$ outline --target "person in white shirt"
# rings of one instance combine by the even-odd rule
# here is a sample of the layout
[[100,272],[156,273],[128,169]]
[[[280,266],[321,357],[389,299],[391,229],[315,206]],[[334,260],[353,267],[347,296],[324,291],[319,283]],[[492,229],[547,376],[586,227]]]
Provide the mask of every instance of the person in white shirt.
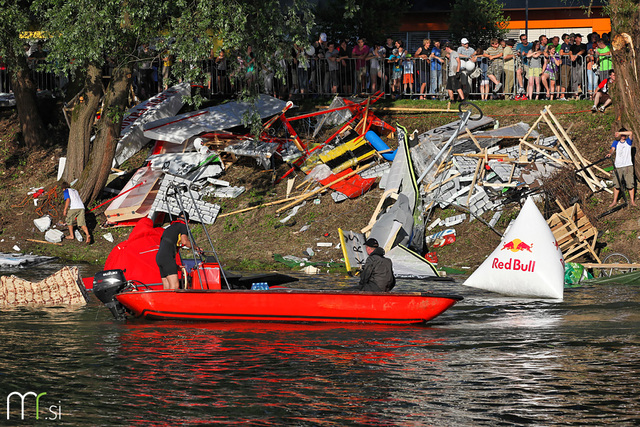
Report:
[[633,135],[632,131],[627,131],[624,127],[615,133],[615,139],[612,144],[609,152],[605,157],[611,157],[615,151],[616,156],[614,164],[615,168],[613,177],[615,186],[613,194],[613,201],[608,207],[613,207],[617,204],[622,184],[621,180],[625,182],[625,187],[629,190],[630,202],[631,206],[637,206],[634,199],[635,189],[635,180],[633,163],[632,158],[632,139]]
[[65,217],[65,221],[69,230],[69,235],[65,239],[74,240],[74,230],[73,221],[76,220],[78,227],[82,229],[86,236],[86,243],[89,244],[92,242],[90,234],[86,224],[85,215],[85,207],[79,195],[78,191],[70,187],[66,181],[62,182],[63,195],[65,202],[63,214]]

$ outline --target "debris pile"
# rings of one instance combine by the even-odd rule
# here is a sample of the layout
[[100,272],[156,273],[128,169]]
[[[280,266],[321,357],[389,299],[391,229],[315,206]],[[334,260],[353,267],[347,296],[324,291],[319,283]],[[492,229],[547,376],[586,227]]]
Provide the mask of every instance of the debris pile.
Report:
[[[461,114],[461,120],[424,132],[411,140],[404,129],[398,129],[398,152],[387,176],[383,176],[379,186],[386,190],[369,224],[359,232],[340,232],[357,249],[345,254],[351,267],[361,265],[366,259],[362,245],[366,236],[376,238],[394,261],[392,248],[406,246],[420,253],[455,242],[456,233],[453,227],[467,220],[479,219],[493,229],[500,217],[503,206],[512,201],[521,203],[527,195],[541,192],[544,181],[563,168],[572,167],[593,191],[601,190],[610,191],[605,181],[611,174],[587,162],[575,146],[547,105],[532,127],[523,122],[501,128],[496,121],[471,110]],[[594,256],[595,237],[583,220],[580,225],[574,224],[578,236],[556,236],[567,248],[571,260],[585,253]],[[442,208],[453,207],[468,213],[442,218],[430,218],[435,206]],[[555,229],[567,230],[567,220],[555,218]],[[489,210],[494,212],[488,224],[480,217]],[[431,269],[424,264],[424,272],[427,276]],[[546,137],[542,135],[542,129],[553,134]],[[579,238],[585,233],[592,238]]]

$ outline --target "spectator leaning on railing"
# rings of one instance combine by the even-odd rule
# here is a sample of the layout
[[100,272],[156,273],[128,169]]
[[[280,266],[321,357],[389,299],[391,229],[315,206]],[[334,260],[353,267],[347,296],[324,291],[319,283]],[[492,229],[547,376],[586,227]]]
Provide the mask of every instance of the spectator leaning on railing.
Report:
[[469,46],[469,42],[467,38],[463,38],[461,41],[461,46],[457,50],[461,63],[461,70],[460,77],[462,89],[467,98],[469,94],[471,89],[466,65],[468,61],[475,64],[476,59],[475,54],[475,49]]
[[534,99],[533,93],[534,83],[536,88],[535,100],[539,99],[539,94],[541,89],[540,82],[540,76],[543,70],[543,64],[544,54],[540,49],[540,42],[537,40],[532,43],[532,48],[526,55],[529,62],[529,69],[527,75],[528,83],[527,88],[527,95],[529,99]]
[[440,41],[435,41],[429,57],[430,59],[430,84],[429,93],[435,96],[438,93],[442,86],[442,65],[445,61],[442,57],[442,52],[440,48]]
[[417,68],[418,76],[420,99],[425,99],[425,95],[427,90],[427,84],[430,79],[430,66],[429,64],[432,51],[430,39],[423,39],[423,45],[417,49],[414,55],[415,59],[419,60]]
[[446,87],[449,95],[450,101],[455,101],[455,92],[458,94],[460,101],[464,101],[465,97],[461,85],[460,78],[461,62],[458,53],[452,49],[451,45],[448,41],[445,45],[446,56],[449,58],[447,83]]
[[352,49],[352,55],[356,60],[356,74],[358,87],[355,92],[360,92],[364,93],[367,87],[366,80],[367,73],[366,68],[366,58],[368,57],[370,50],[366,44],[363,38],[358,38],[356,46]]
[[543,66],[543,72],[541,78],[542,83],[546,91],[546,98],[553,101],[556,89],[556,83],[559,73],[559,67],[561,64],[561,59],[553,44],[548,44],[545,55],[545,62]]
[[531,50],[532,45],[528,41],[526,35],[522,34],[520,37],[520,42],[515,46],[516,62],[515,66],[516,68],[516,74],[518,87],[517,92],[516,99],[526,99],[524,85],[524,76],[528,71],[528,60],[525,55]]
[[483,56],[489,60],[489,64],[487,74],[489,80],[494,83],[494,87],[493,92],[494,94],[499,92],[502,86],[500,79],[503,72],[503,65],[504,67],[503,56],[504,50],[497,38],[493,38],[490,42],[491,46],[486,49]]
[[575,99],[579,99],[583,86],[583,74],[584,56],[586,52],[586,44],[582,43],[582,37],[579,33],[574,35],[574,42],[570,49],[571,67],[571,86]]
[[598,72],[599,80],[601,81],[607,78],[609,74],[609,71],[613,68],[611,56],[611,51],[610,47],[605,43],[604,35],[597,43],[596,53],[596,57],[599,69]]
[[501,41],[501,45],[503,46],[503,68],[505,76],[505,80],[503,92],[506,98],[514,94],[515,68],[515,55],[513,49],[515,45],[515,39],[509,39],[505,41]]
[[560,54],[562,62],[560,68],[560,76],[559,80],[560,86],[560,100],[566,100],[566,95],[570,88],[571,68],[571,60],[570,53],[572,44],[571,40],[570,35],[565,33],[562,36],[563,43],[560,46]]

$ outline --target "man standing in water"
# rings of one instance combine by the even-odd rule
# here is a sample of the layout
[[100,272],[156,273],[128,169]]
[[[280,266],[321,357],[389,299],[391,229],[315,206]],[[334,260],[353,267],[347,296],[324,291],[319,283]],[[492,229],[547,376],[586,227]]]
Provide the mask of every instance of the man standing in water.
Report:
[[393,272],[392,263],[390,259],[384,257],[385,252],[383,248],[380,248],[376,239],[370,238],[365,242],[365,247],[368,257],[363,267],[360,278],[358,289],[371,292],[388,292],[392,290],[396,283]]
[[[188,235],[189,232],[187,226],[189,215],[185,212],[181,212],[177,219],[170,224],[165,230],[162,235],[158,252],[156,256],[156,262],[159,268],[163,286],[163,289],[175,290],[179,288],[178,274],[177,276],[178,268],[176,262],[176,258],[178,247],[192,248]],[[194,250],[201,252],[200,248],[196,246]]]

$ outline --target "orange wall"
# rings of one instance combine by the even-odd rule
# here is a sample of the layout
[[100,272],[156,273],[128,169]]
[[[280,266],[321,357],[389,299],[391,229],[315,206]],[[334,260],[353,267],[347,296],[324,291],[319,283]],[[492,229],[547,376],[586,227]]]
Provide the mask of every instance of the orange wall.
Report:
[[[592,27],[594,31],[599,33],[610,32],[610,19],[602,15],[601,10],[595,8],[590,17],[587,17],[585,12],[581,9],[562,9],[558,10],[529,10],[528,25],[531,29],[540,28],[577,28]],[[399,31],[443,31],[448,29],[449,13],[435,13],[433,14],[407,14],[404,19]],[[510,16],[509,29],[525,29],[525,11],[505,11],[505,16]]]
[[[589,18],[583,10],[572,9],[564,10],[549,11],[537,10],[529,11],[528,27],[533,29],[538,28],[577,28],[592,27],[594,31],[599,33],[610,32],[611,28],[609,17],[602,16],[601,11],[594,11]],[[525,11],[506,11],[505,15],[510,16],[509,29],[525,29]]]

